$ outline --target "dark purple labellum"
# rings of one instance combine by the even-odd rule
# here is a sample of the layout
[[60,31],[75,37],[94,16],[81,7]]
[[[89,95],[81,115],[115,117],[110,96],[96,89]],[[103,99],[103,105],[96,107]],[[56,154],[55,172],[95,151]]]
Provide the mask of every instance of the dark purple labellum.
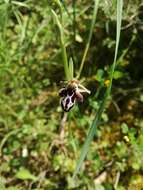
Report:
[[60,88],[59,95],[62,97],[67,96],[67,89],[66,88],[62,88],[61,90]]
[[61,105],[64,111],[68,112],[73,106],[74,106],[76,98],[75,93],[76,92],[72,92],[72,95],[71,92],[66,95],[68,96],[63,97],[61,100]]
[[75,96],[78,102],[83,102],[83,96],[80,92],[76,91],[75,94]]

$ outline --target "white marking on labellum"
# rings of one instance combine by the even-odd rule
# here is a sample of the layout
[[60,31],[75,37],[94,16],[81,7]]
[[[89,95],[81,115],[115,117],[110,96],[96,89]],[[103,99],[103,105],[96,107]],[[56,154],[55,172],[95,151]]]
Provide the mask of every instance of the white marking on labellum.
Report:
[[74,91],[72,95],[67,95],[67,96],[62,98],[61,103],[63,110],[68,112],[74,105],[75,103],[75,94]]

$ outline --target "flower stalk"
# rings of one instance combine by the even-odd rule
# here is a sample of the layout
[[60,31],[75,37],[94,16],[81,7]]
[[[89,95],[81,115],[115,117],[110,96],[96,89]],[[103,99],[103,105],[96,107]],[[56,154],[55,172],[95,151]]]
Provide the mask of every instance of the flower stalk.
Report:
[[67,80],[71,79],[70,78],[69,70],[68,65],[68,61],[66,49],[64,39],[64,33],[63,28],[59,20],[57,15],[53,9],[52,12],[52,13],[58,27],[60,35],[60,43],[62,54],[62,56],[64,68],[66,79]]

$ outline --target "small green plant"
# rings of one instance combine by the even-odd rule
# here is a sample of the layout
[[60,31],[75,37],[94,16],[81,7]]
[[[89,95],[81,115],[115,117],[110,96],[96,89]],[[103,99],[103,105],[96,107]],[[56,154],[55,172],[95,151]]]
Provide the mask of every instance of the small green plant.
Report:
[[61,102],[62,107],[64,111],[69,111],[74,105],[76,100],[77,101],[81,102],[83,101],[83,97],[81,93],[86,93],[90,94],[90,91],[87,89],[81,84],[80,83],[79,79],[84,66],[85,60],[90,44],[94,27],[95,22],[98,8],[99,0],[98,1],[94,1],[94,8],[91,25],[89,35],[85,48],[79,70],[78,74],[74,79],[74,67],[72,58],[69,59],[69,64],[68,62],[68,58],[64,41],[64,30],[62,24],[62,6],[60,2],[61,1],[56,1],[60,9],[61,16],[61,20],[60,21],[54,10],[52,10],[52,13],[58,27],[60,35],[60,43],[62,55],[63,62],[65,74],[65,77],[67,81],[67,85],[66,88],[61,89],[59,94],[62,97]]
[[[80,84],[79,80],[76,79],[79,77],[75,77],[74,79],[74,67],[72,58],[69,59],[69,63],[68,65],[68,61],[65,44],[64,41],[64,31],[62,26],[59,20],[57,15],[53,9],[52,12],[52,13],[56,21],[56,23],[59,29],[60,37],[60,43],[62,52],[62,56],[63,60],[64,68],[66,79],[67,84],[66,87],[62,88],[59,93],[59,94],[62,98],[61,99],[61,105],[64,111],[68,112],[74,105],[76,101],[83,102],[83,98],[82,93],[86,93],[90,94],[90,91],[87,89],[81,84]],[[81,66],[80,73],[81,71],[83,66],[83,62],[82,60]],[[86,53],[87,51],[87,46],[86,48]],[[91,34],[89,35],[91,36]],[[89,38],[91,39],[91,37]],[[86,54],[85,52],[84,54]],[[88,43],[89,45],[89,42]],[[84,56],[85,58],[85,55]]]
[[[89,130],[88,134],[82,149],[80,157],[77,163],[77,166],[74,173],[74,178],[79,171],[79,170],[86,156],[89,149],[90,144],[96,132],[97,127],[101,119],[102,114],[106,106],[106,103],[110,95],[114,73],[116,65],[117,56],[119,43],[121,26],[122,15],[123,1],[121,0],[119,1],[117,1],[117,20],[116,39],[116,43],[114,59],[113,63],[111,67],[109,79],[109,84],[106,91],[103,99],[98,110],[94,119]],[[65,75],[67,80],[71,79],[72,76],[73,78],[73,71],[74,73],[73,67],[73,63],[70,58],[70,62],[68,66],[68,61],[65,44],[64,43],[64,32],[63,27],[60,22],[54,10],[52,10],[53,15],[55,19],[60,32],[60,41],[62,53],[63,61],[64,65]],[[79,79],[84,65],[86,56],[89,48],[94,26],[99,5],[100,0],[94,1],[94,8],[89,35],[86,45],[85,49],[77,77],[75,77]],[[67,106],[65,102],[61,106],[65,108]],[[59,4],[61,3],[58,0]],[[67,109],[69,111],[70,110],[69,108]],[[73,106],[72,104],[70,108]],[[61,4],[60,7],[61,9]],[[66,112],[66,109],[64,109],[65,110]]]

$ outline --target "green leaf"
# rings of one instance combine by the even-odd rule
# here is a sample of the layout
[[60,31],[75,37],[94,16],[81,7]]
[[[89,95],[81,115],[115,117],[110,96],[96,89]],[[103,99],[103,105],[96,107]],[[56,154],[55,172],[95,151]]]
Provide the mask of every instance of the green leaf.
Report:
[[100,82],[104,80],[103,79],[104,71],[102,69],[98,69],[96,75],[96,80]]
[[132,164],[132,168],[135,170],[139,170],[140,168],[140,164],[137,162],[133,162]]
[[123,77],[123,72],[117,71],[115,71],[114,74],[114,79],[118,79]]
[[86,139],[81,151],[80,157],[78,161],[77,160],[77,164],[73,177],[75,177],[79,171],[80,168],[86,156],[89,149],[90,144],[93,138],[96,133],[97,129],[97,125],[98,125],[101,118],[102,113],[104,109],[105,99],[104,99],[96,115],[94,120],[93,121],[90,128]]
[[116,64],[118,50],[119,44],[120,35],[121,27],[122,12],[123,4],[123,0],[117,1],[117,19],[116,36],[116,45],[114,59],[112,66],[111,72],[110,75],[110,84],[106,91],[105,95],[102,102],[101,103],[98,111],[97,112],[89,130],[88,134],[82,149],[81,152],[79,159],[77,162],[77,164],[73,177],[75,177],[79,171],[82,164],[86,156],[90,146],[91,141],[92,141],[94,136],[95,136],[97,129],[97,127],[101,119],[101,117],[106,105],[106,103],[110,94],[112,83],[114,72]]
[[129,129],[128,130],[128,125],[126,123],[122,123],[121,128],[123,133],[126,134],[128,133]]
[[117,57],[118,50],[119,44],[120,34],[121,28],[122,14],[123,4],[123,0],[117,1],[119,0],[115,1],[117,2],[117,17],[116,15],[117,19],[116,34],[116,45],[115,50],[114,59],[111,70],[110,77],[110,84],[108,90],[107,88],[108,92],[107,91],[108,95],[109,96],[111,90],[112,84],[113,79],[116,65]]
[[143,94],[141,94],[140,97],[140,101],[143,102]]
[[20,7],[24,7],[29,8],[29,6],[25,3],[17,1],[15,1],[13,0],[12,3],[13,4],[14,4]]
[[60,22],[60,21],[55,11],[53,10],[51,10],[52,12],[53,17],[55,20],[59,30],[60,36],[60,43],[62,54],[62,56],[64,68],[66,79],[69,80],[69,74],[68,61],[66,49],[64,39],[64,31],[61,23]]
[[37,179],[37,177],[36,177],[30,173],[30,171],[24,168],[22,168],[17,172],[16,177],[17,178],[23,180],[29,180],[36,181]]
[[90,46],[90,44],[92,37],[93,32],[95,23],[96,21],[97,11],[98,13],[99,1],[101,0],[94,0],[94,8],[92,17],[92,21],[91,22],[89,34],[85,48],[82,59],[80,66],[79,71],[77,78],[80,78],[81,72],[82,72],[86,57]]
[[69,63],[69,71],[70,79],[71,81],[74,77],[74,67],[72,58],[70,58]]

